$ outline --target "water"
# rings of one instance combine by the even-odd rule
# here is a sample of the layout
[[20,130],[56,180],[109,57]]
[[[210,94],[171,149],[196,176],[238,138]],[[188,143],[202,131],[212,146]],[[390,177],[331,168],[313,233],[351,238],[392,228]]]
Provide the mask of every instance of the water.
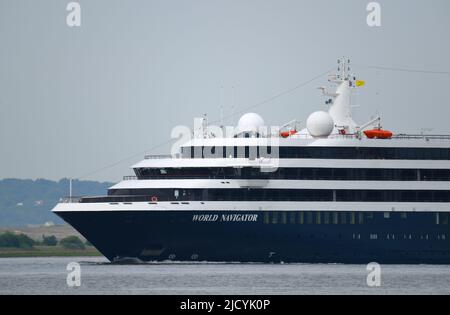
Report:
[[[134,265],[111,265],[103,258],[66,257],[62,258],[0,258],[0,294],[191,294],[195,295],[212,294],[230,295],[241,294],[389,294],[450,294],[450,266],[412,265],[391,265],[381,266],[381,287],[368,287],[366,280],[368,272],[365,265],[329,265],[295,264],[270,265],[260,264],[183,264],[179,263]],[[79,262],[81,266],[81,286],[76,288],[68,288],[66,281],[67,274],[66,267],[69,262]]]

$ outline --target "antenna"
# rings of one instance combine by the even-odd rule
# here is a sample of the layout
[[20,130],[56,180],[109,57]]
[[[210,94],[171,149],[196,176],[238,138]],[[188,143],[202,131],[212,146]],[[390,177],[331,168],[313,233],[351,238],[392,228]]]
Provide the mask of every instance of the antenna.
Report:
[[350,64],[351,64],[351,60],[349,58],[343,57],[339,59],[338,60],[338,73],[340,73],[339,78],[339,79],[344,80],[350,79],[349,78],[351,69]]
[[69,198],[72,199],[72,178],[69,178]]
[[235,90],[235,88],[233,85],[232,87],[231,102],[234,107]]
[[224,125],[224,110],[222,102],[222,96],[224,87],[222,86],[220,86],[219,91],[219,99],[218,104],[219,102],[220,116],[220,122],[222,128]]
[[[232,86],[231,89],[231,115],[230,119],[232,119],[231,117],[235,116],[234,115],[235,106],[234,103],[234,86]],[[232,123],[232,121],[229,122]]]
[[206,113],[202,116],[204,116],[202,121],[203,137],[204,139],[208,138],[207,129],[208,125],[207,118],[207,113]]

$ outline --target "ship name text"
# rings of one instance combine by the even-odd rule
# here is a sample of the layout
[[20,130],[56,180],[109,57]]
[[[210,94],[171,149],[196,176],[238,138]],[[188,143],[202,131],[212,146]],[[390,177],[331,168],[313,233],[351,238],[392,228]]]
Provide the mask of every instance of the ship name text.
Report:
[[194,222],[257,222],[258,216],[258,214],[220,214],[222,215],[214,214],[201,214],[197,215],[193,215],[192,220]]

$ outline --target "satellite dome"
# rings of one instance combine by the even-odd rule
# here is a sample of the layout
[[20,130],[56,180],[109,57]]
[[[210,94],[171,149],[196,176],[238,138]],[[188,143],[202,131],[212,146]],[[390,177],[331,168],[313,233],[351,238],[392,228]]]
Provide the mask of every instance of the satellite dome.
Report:
[[265,122],[261,116],[255,113],[246,113],[240,118],[238,122],[237,129],[238,134],[245,133],[258,133],[262,130],[261,128],[265,126]]
[[326,137],[330,135],[334,128],[334,122],[330,114],[326,112],[322,111],[318,111],[313,113],[308,117],[306,125],[307,125],[307,129],[311,136],[316,137]]

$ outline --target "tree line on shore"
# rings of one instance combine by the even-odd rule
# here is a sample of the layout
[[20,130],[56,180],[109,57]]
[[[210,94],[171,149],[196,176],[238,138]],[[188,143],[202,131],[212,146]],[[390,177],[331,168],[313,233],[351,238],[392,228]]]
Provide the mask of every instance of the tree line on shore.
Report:
[[59,240],[53,235],[47,236],[42,234],[42,240],[38,241],[31,238],[25,234],[21,233],[14,233],[8,231],[0,234],[0,248],[10,248],[31,249],[35,246],[55,246],[59,245],[64,248],[69,249],[75,249],[82,250],[86,248],[86,246],[91,246],[90,242],[83,242],[79,237],[75,236],[68,236],[63,238]]

